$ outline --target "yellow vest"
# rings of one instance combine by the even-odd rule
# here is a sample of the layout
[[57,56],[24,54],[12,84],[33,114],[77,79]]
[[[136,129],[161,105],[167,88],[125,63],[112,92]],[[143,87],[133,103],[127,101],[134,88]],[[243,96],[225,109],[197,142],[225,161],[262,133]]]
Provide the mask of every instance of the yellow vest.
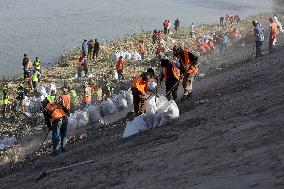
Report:
[[37,73],[33,73],[32,78],[31,76],[32,81],[38,82],[38,78]]
[[48,95],[47,98],[47,100],[51,103],[55,102],[55,96]]
[[35,69],[40,70],[40,60],[34,62],[35,68]]
[[4,105],[8,105],[9,103],[9,97],[8,96],[2,100],[2,104]]

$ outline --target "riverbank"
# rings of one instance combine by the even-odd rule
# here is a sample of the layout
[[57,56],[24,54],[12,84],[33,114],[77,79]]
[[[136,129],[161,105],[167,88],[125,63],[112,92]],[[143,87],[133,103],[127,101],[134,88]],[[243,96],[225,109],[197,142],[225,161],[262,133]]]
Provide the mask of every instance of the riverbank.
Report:
[[[144,33],[134,34],[126,38],[120,39],[109,43],[101,44],[101,52],[99,61],[93,62],[88,62],[89,68],[89,72],[95,77],[89,79],[96,81],[99,88],[105,85],[107,80],[111,80],[116,87],[115,91],[117,92],[122,89],[128,89],[130,83],[135,75],[139,74],[149,67],[153,67],[158,73],[159,60],[155,57],[154,53],[156,45],[152,44],[151,38],[152,32],[146,32]],[[72,89],[79,89],[81,84],[69,79],[73,77],[76,73],[76,64],[80,55],[79,48],[66,54],[61,58],[61,62],[57,65],[51,68],[43,69],[42,74],[41,85],[48,88],[51,82],[55,82],[58,88],[59,88],[63,85],[64,81],[68,81]],[[21,114],[15,116],[10,119],[1,122],[0,137],[15,135],[18,138],[23,138],[27,136],[31,136],[40,135],[43,131],[45,127],[41,120],[41,115],[34,115],[33,119],[28,118]],[[121,51],[134,51],[138,50],[137,46],[138,40],[144,40],[146,52],[146,60],[142,61],[127,61],[125,69],[125,78],[123,82],[119,82],[115,81],[113,72],[115,68],[115,62],[111,60],[112,53],[119,49]],[[177,34],[173,32],[168,36],[164,36],[163,39],[165,42],[165,48],[171,49],[174,44],[179,44],[190,49],[196,45],[195,41],[189,38],[189,28],[182,28]],[[239,42],[232,46],[239,46],[252,44],[253,38],[250,42],[245,36],[250,35],[251,25],[252,20],[256,19],[261,23],[268,23],[268,18],[271,14],[262,14],[242,20],[239,26],[237,26],[243,37]],[[202,56],[201,68],[201,72],[207,74],[204,69],[216,68],[218,63],[212,63],[214,59],[222,58],[225,55],[215,54],[210,54],[208,55]],[[221,32],[226,32],[229,28],[229,26],[224,28],[217,25],[211,25],[203,24],[195,28],[196,36],[198,36],[221,30]],[[12,82],[8,82],[7,86],[11,97],[16,96],[16,88],[21,82],[20,78],[19,80]],[[3,158],[9,156],[9,161],[14,162],[17,155],[11,155],[11,152],[7,151],[1,153]],[[279,19],[283,21],[283,15],[279,15]],[[177,43],[172,43],[174,39]]]

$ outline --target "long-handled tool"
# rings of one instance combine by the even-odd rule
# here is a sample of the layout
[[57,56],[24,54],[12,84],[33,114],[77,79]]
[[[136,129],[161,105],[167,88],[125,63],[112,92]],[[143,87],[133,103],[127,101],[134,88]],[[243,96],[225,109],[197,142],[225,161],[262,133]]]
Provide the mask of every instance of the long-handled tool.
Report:
[[35,177],[35,181],[37,181],[47,176],[51,173],[63,170],[77,166],[83,165],[95,162],[95,160],[90,160],[86,161],[73,164],[66,166],[53,169],[47,171],[43,171],[36,179]]
[[38,150],[39,151],[42,147],[50,131],[49,129],[48,132],[47,132],[45,137],[40,146]]
[[166,94],[167,97],[174,89],[178,84],[179,86],[179,84],[181,81],[182,80],[178,80],[175,84]]

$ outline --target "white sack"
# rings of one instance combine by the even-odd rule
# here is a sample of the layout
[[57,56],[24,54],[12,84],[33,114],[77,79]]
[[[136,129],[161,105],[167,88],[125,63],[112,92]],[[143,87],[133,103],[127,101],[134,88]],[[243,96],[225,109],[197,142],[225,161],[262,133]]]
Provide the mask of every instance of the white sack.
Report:
[[131,122],[127,122],[125,130],[123,136],[123,138],[125,138],[140,132],[144,131],[148,129],[147,124],[145,120],[145,115],[141,115],[137,117]]
[[89,122],[89,123],[93,124],[100,123],[100,124],[104,123],[103,119],[100,114],[100,110],[99,106],[91,106],[88,108]]

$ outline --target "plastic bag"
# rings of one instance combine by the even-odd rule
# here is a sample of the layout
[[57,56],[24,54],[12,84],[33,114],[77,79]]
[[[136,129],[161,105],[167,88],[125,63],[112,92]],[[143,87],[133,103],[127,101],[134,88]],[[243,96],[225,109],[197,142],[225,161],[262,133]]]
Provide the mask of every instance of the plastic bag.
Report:
[[51,93],[51,91],[54,91],[56,94],[57,90],[56,85],[53,81],[50,85],[50,89],[49,93]]
[[114,79],[117,80],[119,79],[118,74],[116,70],[114,70]]
[[117,95],[113,100],[113,102],[117,108],[118,109],[124,109],[128,107],[128,103],[123,94],[122,92],[121,94]]
[[125,138],[138,133],[144,131],[148,129],[147,124],[147,122],[145,120],[145,115],[141,115],[137,117],[131,122],[128,122],[127,121],[126,126],[123,136],[123,138]]
[[89,119],[88,113],[84,111],[82,112],[78,112],[76,115],[77,126],[86,126],[88,124],[89,120],[88,117]]
[[107,100],[101,103],[99,107],[100,107],[100,112],[102,116],[109,115],[114,113],[118,110],[117,109],[114,103],[108,98]]
[[79,111],[81,112],[77,112],[73,114],[70,114],[70,117],[68,119],[68,127],[70,128],[74,128],[86,126],[89,122],[89,116],[87,112],[85,111]]
[[104,123],[103,119],[100,114],[100,110],[98,106],[91,106],[88,108],[89,122],[91,124],[95,124],[99,123],[102,124]]
[[125,60],[131,60],[132,56],[130,52],[126,51],[125,54]]
[[113,53],[111,59],[114,61],[118,61],[120,54],[121,53],[117,51]]
[[129,107],[132,103],[133,105],[133,96],[131,91],[123,91],[122,94],[127,102],[127,103]]
[[136,117],[132,122],[127,123],[123,136],[124,138],[142,131],[152,128],[163,126],[169,123],[174,119],[175,119],[180,116],[179,115],[179,110],[174,100],[169,101],[163,96],[158,96],[160,97],[151,96],[146,103],[146,113],[145,115]]

